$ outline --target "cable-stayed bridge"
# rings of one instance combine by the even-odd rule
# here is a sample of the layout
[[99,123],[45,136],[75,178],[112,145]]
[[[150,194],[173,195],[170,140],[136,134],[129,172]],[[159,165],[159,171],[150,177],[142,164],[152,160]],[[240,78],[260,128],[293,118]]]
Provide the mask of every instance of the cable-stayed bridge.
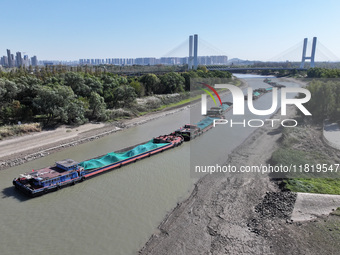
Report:
[[[176,59],[181,59],[180,62],[184,64],[188,64],[188,69],[197,69],[197,65],[205,65],[210,70],[242,71],[249,70],[290,70],[297,69],[304,70],[310,67],[315,67],[315,62],[340,62],[339,58],[329,50],[315,37],[311,41],[307,38],[265,62],[266,66],[253,67],[251,68],[245,66],[256,61],[250,61],[242,65],[238,59],[235,63],[229,60],[226,64],[227,54],[201,38],[198,38],[199,35],[189,36],[189,38],[178,45],[166,54],[163,58],[174,58],[179,55],[187,57]],[[294,63],[294,67],[284,64],[282,66],[278,66],[277,62],[282,63]],[[223,57],[225,62],[217,61],[217,56]]]

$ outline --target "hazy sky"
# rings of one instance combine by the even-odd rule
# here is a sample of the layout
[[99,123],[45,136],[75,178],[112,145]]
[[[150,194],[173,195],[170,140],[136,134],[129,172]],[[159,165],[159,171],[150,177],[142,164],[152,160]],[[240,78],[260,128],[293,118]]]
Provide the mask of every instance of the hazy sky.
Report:
[[[340,57],[340,35],[339,31],[340,19],[340,0],[233,0],[203,0],[146,0],[142,1],[132,0],[29,0],[0,0],[1,11],[0,16],[1,25],[0,56],[5,55],[7,47],[13,52],[20,51],[25,52],[30,56],[37,55],[38,59],[63,60],[77,60],[81,58],[161,57],[186,40],[190,34],[195,34],[228,55],[229,58],[237,57],[242,59],[257,60],[269,60],[302,41],[305,36],[311,39],[316,35],[322,44],[338,57]],[[208,49],[201,46],[198,51],[205,49],[205,53],[209,53]],[[182,47],[178,54],[185,53],[186,49]],[[302,53],[298,53],[298,60]]]

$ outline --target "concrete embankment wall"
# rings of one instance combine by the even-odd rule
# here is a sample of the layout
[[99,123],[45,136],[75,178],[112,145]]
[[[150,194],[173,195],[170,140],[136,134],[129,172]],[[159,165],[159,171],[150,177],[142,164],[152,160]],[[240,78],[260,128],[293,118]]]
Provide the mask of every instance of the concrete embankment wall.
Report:
[[340,127],[338,123],[331,123],[327,120],[324,121],[323,130],[323,140],[330,146],[336,149],[340,150]]

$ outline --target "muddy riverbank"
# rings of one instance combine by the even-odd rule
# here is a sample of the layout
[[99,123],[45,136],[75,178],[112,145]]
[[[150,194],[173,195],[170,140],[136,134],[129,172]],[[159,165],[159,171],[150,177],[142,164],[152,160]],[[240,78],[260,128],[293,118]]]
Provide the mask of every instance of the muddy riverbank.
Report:
[[[154,234],[139,252],[141,254],[181,254],[185,255],[210,254],[336,254],[340,247],[340,217],[332,215],[317,216],[313,221],[294,222],[291,218],[296,198],[296,194],[288,192],[282,192],[275,183],[267,175],[257,174],[250,175],[222,174],[220,175],[208,175],[199,180],[190,196],[171,211],[158,227],[158,233]],[[266,164],[274,151],[278,148],[282,130],[279,126],[275,130],[265,127],[258,129],[230,154],[226,164],[237,166]],[[280,118],[279,113],[272,118]]]

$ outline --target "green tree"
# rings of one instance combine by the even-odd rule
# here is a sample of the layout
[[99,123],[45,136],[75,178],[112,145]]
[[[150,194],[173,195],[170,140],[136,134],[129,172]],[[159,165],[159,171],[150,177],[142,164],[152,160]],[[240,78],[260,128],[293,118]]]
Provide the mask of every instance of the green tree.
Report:
[[204,72],[204,73],[208,73],[208,71],[207,67],[203,65],[199,65],[197,68],[197,70],[200,70]]
[[208,73],[210,77],[219,78],[231,78],[232,76],[233,75],[229,72],[225,71],[214,70],[216,71],[209,71],[209,73]]
[[159,93],[170,93],[183,92],[184,90],[184,86],[185,80],[180,74],[173,72],[169,72],[171,73],[164,74],[161,78],[161,88],[159,91]]
[[0,92],[1,100],[0,104],[6,102],[10,102],[16,98],[16,96],[20,91],[20,89],[15,82],[5,79],[0,79]]
[[106,116],[105,112],[106,108],[106,105],[104,101],[104,98],[99,95],[99,94],[95,92],[91,92],[89,99],[89,109],[91,113],[90,116],[91,119],[95,119],[99,121],[104,120],[106,120]]
[[37,109],[39,113],[47,115],[47,124],[49,124],[51,120],[55,119],[59,119],[60,122],[64,123],[68,123],[73,120],[69,120],[68,107],[74,102],[75,96],[73,91],[70,87],[58,85],[53,87],[40,87],[38,91],[37,96],[33,101],[33,106]]
[[186,91],[190,91],[190,80],[193,79],[198,78],[198,76],[196,72],[191,70],[192,71],[186,72],[181,74],[182,76],[185,80],[185,89]]
[[121,107],[125,107],[129,106],[133,103],[137,96],[134,88],[128,85],[122,85],[124,86],[119,86],[119,87],[115,89],[115,105]]
[[320,122],[328,118],[334,121],[340,121],[340,81],[326,81],[314,80],[306,87],[311,93],[311,99],[306,103],[306,107],[312,114],[313,119],[318,122]]
[[80,100],[76,99],[72,99],[68,105],[67,107],[68,123],[71,124],[82,124],[86,122],[87,120],[85,117],[85,109],[84,102],[83,102]]
[[140,83],[141,81],[143,85],[145,90],[145,94],[147,95],[151,95],[155,93],[158,89],[160,83],[160,79],[154,74],[144,74],[140,79]]
[[103,75],[102,74],[101,80],[103,85],[104,95],[107,90],[113,89],[119,86],[119,80],[118,80],[115,78],[107,74]]
[[100,80],[96,77],[91,77],[88,75],[84,78],[85,84],[86,87],[90,88],[91,92],[95,92],[101,95],[103,94],[103,85]]
[[320,68],[311,68],[309,69],[308,69],[307,73],[307,77],[310,78],[321,78],[322,76],[323,70]]
[[129,85],[134,88],[135,92],[138,97],[141,97],[143,93],[143,88],[139,82],[135,80],[134,80],[132,81],[131,81]]
[[16,94],[16,98],[21,104],[21,114],[22,114],[21,118],[24,119],[28,119],[35,114],[37,114],[36,110],[33,106],[33,99],[37,96],[37,92],[42,85],[42,81],[39,79],[33,76],[21,76],[23,77],[16,78],[15,81],[17,85],[21,88],[17,95]]
[[79,96],[88,97],[91,92],[91,90],[89,86],[85,84],[85,80],[83,76],[79,73],[72,72],[68,72],[63,75],[64,77],[64,85],[67,86],[71,87],[75,94]]

